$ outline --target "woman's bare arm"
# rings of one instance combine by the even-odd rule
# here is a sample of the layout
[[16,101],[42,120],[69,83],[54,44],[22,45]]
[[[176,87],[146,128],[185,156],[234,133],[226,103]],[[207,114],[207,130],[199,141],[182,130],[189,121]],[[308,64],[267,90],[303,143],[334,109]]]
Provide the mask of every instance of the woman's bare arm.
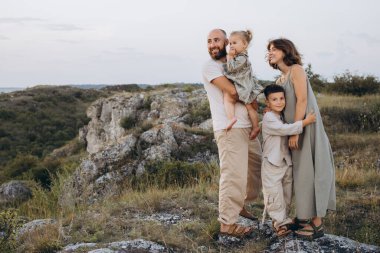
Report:
[[[292,68],[291,79],[294,86],[295,95],[297,100],[296,103],[296,108],[294,121],[297,122],[295,121],[303,120],[306,112],[307,102],[307,77],[305,72],[301,65],[293,65]],[[289,138],[289,147],[292,149],[298,149],[298,140],[299,136],[298,135],[294,135]]]

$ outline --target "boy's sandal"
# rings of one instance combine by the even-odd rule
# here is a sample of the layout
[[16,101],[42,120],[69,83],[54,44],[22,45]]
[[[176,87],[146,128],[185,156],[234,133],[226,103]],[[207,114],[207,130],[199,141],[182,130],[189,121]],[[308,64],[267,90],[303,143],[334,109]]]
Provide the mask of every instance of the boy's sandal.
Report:
[[288,229],[286,225],[282,225],[284,226],[281,226],[277,229],[275,229],[276,234],[278,237],[282,237],[287,235],[291,233],[293,231],[289,229]]
[[[246,227],[235,224],[231,225],[230,224],[228,231],[224,232],[222,232],[221,230],[220,235],[224,235],[236,237],[243,237],[251,235],[253,231],[253,229],[252,227]],[[248,228],[248,230],[246,229]]]
[[[313,240],[324,236],[324,232],[323,223],[320,224],[322,225],[317,226],[311,221],[307,224],[310,225],[312,228],[312,230],[303,228],[296,231],[295,232],[296,237],[307,240],[311,241]],[[303,232],[312,233],[310,234],[302,234],[297,232]]]
[[282,237],[287,235],[293,231],[290,228],[291,224],[287,224],[281,225],[281,226],[277,228],[274,226],[274,222],[272,220],[272,226],[275,232],[278,237]]

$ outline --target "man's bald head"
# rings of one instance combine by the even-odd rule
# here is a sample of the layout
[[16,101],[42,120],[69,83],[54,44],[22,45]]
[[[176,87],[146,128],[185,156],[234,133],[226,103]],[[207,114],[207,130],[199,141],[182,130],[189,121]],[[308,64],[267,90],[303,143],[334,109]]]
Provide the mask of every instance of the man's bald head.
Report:
[[214,29],[209,32],[209,36],[214,33],[215,33],[219,34],[218,33],[223,36],[224,36],[225,39],[227,39],[227,35],[225,31],[222,29],[220,29],[216,28],[218,29]]
[[224,58],[227,54],[226,49],[228,42],[227,36],[225,31],[221,29],[214,29],[209,32],[207,39],[209,55],[215,60],[220,60]]

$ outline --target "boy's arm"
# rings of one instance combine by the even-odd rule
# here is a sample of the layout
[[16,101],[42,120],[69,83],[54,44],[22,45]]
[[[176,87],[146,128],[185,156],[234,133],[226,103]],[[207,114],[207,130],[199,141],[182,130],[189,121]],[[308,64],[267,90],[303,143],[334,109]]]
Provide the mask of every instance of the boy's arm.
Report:
[[302,121],[298,121],[292,124],[288,124],[284,123],[277,119],[266,119],[268,120],[263,120],[263,132],[265,132],[269,135],[276,136],[285,136],[298,134],[302,133],[303,129],[302,125]]
[[316,117],[314,113],[309,113],[305,119],[304,120],[296,121],[297,122],[291,124],[283,123],[283,122],[272,115],[266,115],[264,116],[263,125],[267,134],[272,135],[283,136],[294,135],[302,133],[304,127],[313,123],[316,121]]

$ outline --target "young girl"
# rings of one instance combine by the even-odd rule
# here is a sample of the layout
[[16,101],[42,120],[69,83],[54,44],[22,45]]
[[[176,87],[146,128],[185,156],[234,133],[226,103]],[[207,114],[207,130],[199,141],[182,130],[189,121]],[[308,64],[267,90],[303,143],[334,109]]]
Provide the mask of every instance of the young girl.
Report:
[[[260,131],[258,117],[257,113],[252,104],[262,89],[261,85],[258,85],[252,73],[251,64],[248,58],[247,49],[249,44],[252,39],[252,32],[248,30],[246,31],[235,31],[230,34],[229,41],[230,48],[227,57],[227,62],[224,66],[225,76],[233,82],[236,88],[238,94],[239,100],[245,104],[252,124],[252,130],[250,134],[250,139],[255,139]],[[235,106],[236,100],[228,94],[224,92],[224,103],[227,116],[230,122],[225,130],[230,130],[237,120],[235,116]]]

